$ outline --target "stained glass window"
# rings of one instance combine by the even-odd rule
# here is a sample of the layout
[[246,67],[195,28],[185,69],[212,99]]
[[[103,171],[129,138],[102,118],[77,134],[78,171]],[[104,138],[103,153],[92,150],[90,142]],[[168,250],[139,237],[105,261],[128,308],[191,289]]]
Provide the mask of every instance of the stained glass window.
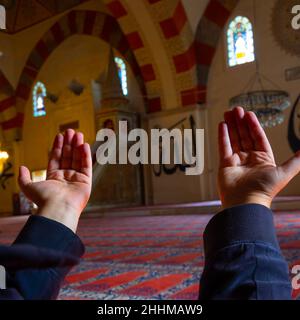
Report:
[[236,16],[230,23],[227,32],[228,61],[229,66],[233,66],[251,62],[255,60],[254,46],[253,32],[252,25],[248,18],[241,16]]
[[42,83],[41,82],[37,82],[34,87],[33,90],[33,113],[34,117],[46,116],[46,112],[44,100],[47,95],[47,91],[45,85]]
[[122,59],[118,57],[115,57],[115,61],[117,65],[119,74],[119,76],[122,86],[122,90],[124,95],[128,95],[128,89],[127,78],[127,74],[126,65]]

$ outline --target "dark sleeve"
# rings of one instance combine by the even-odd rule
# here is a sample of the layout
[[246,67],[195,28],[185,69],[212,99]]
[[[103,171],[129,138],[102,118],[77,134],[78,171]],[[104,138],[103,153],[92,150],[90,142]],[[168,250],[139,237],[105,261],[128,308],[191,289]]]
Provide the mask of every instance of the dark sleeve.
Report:
[[[68,228],[62,224],[44,217],[38,216],[31,216],[18,236],[14,243],[15,244],[27,244],[48,249],[52,249],[67,253],[79,258],[84,254],[84,247],[79,237]],[[8,275],[7,280],[7,288],[10,290],[15,290],[20,294],[23,299],[32,299],[36,300],[49,299],[55,299],[59,293],[60,287],[66,275],[70,271],[71,267],[55,267],[57,268],[39,269],[33,269],[14,272],[7,271]]]
[[234,207],[219,213],[212,218],[205,229],[204,236],[205,266],[200,282],[200,299],[206,300],[219,299],[291,299],[291,286],[289,276],[287,263],[281,254],[274,227],[272,211],[262,205],[251,204]]

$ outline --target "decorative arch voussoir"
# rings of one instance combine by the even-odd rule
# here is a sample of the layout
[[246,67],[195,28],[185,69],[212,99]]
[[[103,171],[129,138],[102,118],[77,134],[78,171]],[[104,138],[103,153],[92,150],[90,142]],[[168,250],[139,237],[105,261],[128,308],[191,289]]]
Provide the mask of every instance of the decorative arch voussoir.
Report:
[[[131,59],[127,56],[134,56],[135,61],[131,66],[133,72],[138,82],[144,83],[144,88],[140,88],[144,98],[148,114],[149,113],[161,111],[162,107],[162,99],[160,95],[160,90],[157,90],[153,96],[153,87],[161,88],[160,80],[154,65],[152,63],[154,59],[148,55],[148,62],[145,64],[145,51],[142,55],[140,49],[145,49],[145,43],[134,16],[126,7],[122,1],[118,0],[103,0],[107,8],[119,25],[122,30],[130,30],[130,32],[125,33],[126,41],[130,48],[123,54],[129,62]],[[151,97],[148,96],[148,92],[152,92]],[[124,42],[125,44],[125,39],[120,40]]]
[[155,21],[156,19],[161,35],[164,39],[166,51],[169,57],[174,79],[176,83],[176,90],[178,93],[178,102],[183,106],[190,104],[191,99],[186,99],[187,92],[194,86],[196,85],[196,74],[195,70],[196,62],[196,55],[194,41],[194,35],[188,22],[188,18],[183,4],[181,0],[148,0],[148,4],[150,12]]
[[197,85],[194,89],[194,93],[191,92],[190,99],[194,99],[199,103],[206,103],[206,95],[208,79],[211,66],[219,41],[219,39],[229,18],[239,1],[240,0],[210,0],[198,25],[196,34],[195,43],[197,67]]
[[146,93],[145,85],[141,73],[140,67],[136,60],[135,56],[132,52],[126,36],[124,34],[115,18],[102,12],[94,11],[71,11],[54,24],[37,43],[33,49],[25,65],[20,77],[16,92],[16,99],[17,111],[19,115],[17,120],[9,126],[16,125],[22,128],[23,122],[25,105],[30,96],[32,87],[37,77],[40,70],[54,50],[68,38],[73,35],[78,34],[88,35],[100,38],[122,53],[136,76],[142,93]]

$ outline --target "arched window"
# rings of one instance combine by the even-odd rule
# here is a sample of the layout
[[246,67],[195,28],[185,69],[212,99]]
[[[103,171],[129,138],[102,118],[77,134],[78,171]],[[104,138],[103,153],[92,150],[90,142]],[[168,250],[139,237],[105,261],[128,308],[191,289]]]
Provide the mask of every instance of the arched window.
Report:
[[124,95],[128,95],[128,89],[127,78],[127,74],[126,65],[122,59],[118,57],[115,57],[115,61],[118,68],[119,76],[122,86],[122,90]]
[[47,91],[45,85],[42,83],[41,82],[37,82],[34,87],[33,90],[33,113],[34,117],[46,116],[46,112],[44,100],[47,95]]
[[252,24],[247,17],[237,16],[230,23],[227,32],[227,37],[228,59],[228,64],[230,67],[250,62],[255,61],[254,45]]

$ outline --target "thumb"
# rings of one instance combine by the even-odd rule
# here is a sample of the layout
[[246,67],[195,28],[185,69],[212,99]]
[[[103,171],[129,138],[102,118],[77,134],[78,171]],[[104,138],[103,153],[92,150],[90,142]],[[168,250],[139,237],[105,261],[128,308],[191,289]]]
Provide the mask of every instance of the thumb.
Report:
[[289,181],[295,177],[300,171],[300,151],[297,151],[295,155],[281,165],[280,168],[285,180]]
[[30,173],[27,167],[23,166],[22,165],[19,169],[19,177],[18,179],[20,188],[23,190],[30,184],[32,183],[32,182],[31,178]]

